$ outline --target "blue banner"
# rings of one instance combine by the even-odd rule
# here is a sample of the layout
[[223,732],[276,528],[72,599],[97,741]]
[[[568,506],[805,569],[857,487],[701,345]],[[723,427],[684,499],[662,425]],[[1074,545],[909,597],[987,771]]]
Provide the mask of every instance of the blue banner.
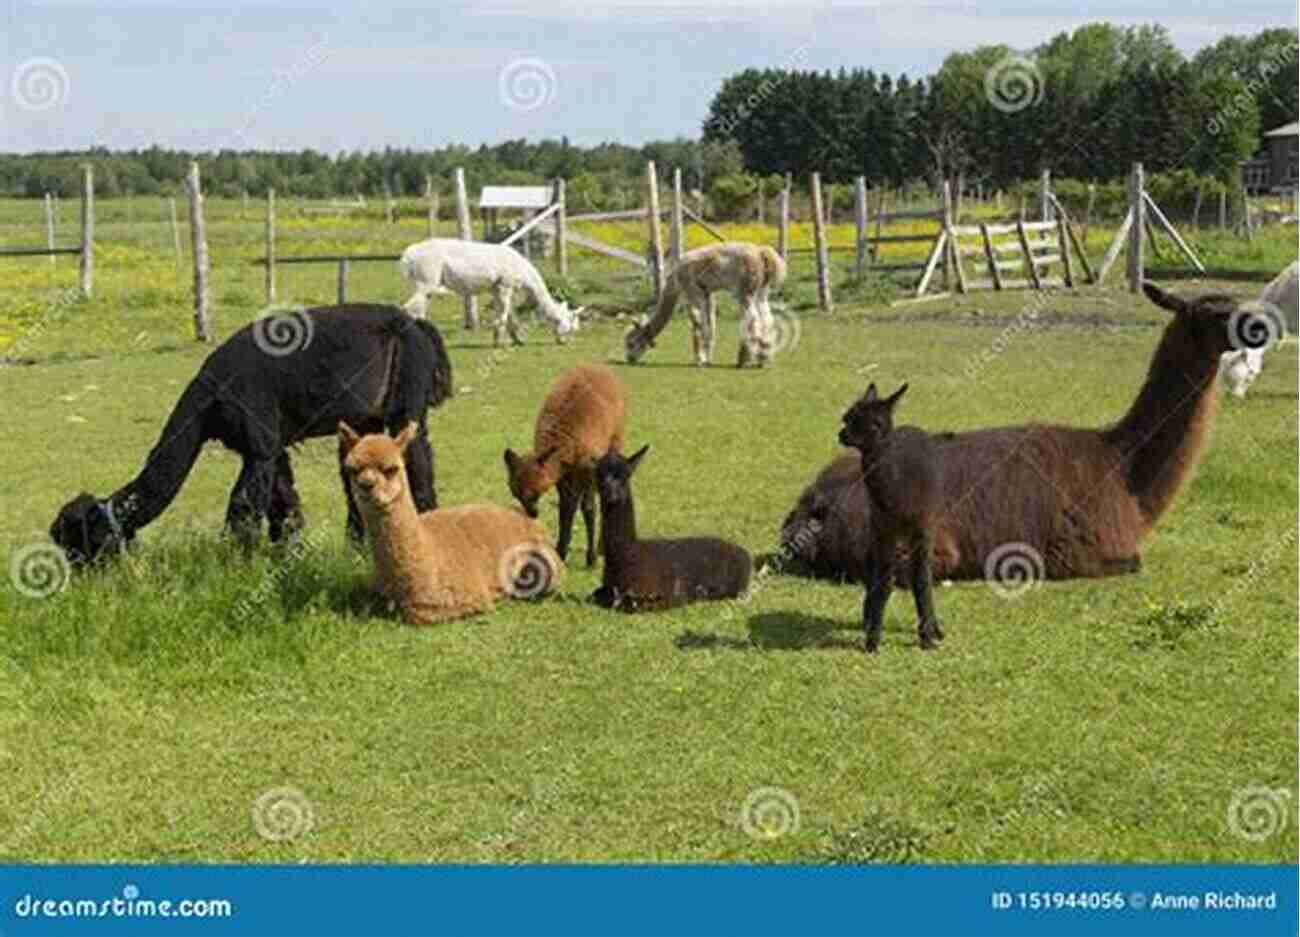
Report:
[[0,866],[0,935],[153,935],[170,934],[357,935],[747,935],[1109,935],[1296,935],[1298,926],[1296,866],[708,866],[119,866]]

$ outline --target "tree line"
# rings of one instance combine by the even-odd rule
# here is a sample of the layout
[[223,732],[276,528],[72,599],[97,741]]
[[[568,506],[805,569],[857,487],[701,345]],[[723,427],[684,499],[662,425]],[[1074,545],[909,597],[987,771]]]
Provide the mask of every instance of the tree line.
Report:
[[1056,176],[1098,181],[1118,179],[1139,159],[1153,172],[1182,170],[1228,182],[1236,177],[1238,163],[1259,149],[1263,131],[1297,119],[1297,31],[1271,28],[1252,36],[1228,36],[1186,58],[1157,24],[1130,28],[1095,22],[1058,35],[1025,54],[999,44],[951,54],[933,75],[913,79],[858,69],[830,72],[750,69],[725,79],[710,105],[699,138],[658,141],[635,147],[613,143],[584,147],[562,140],[512,140],[493,145],[337,153],[234,151],[193,153],[159,148],[0,155],[0,195],[38,197],[49,191],[71,198],[80,190],[80,164],[94,162],[97,194],[105,197],[180,193],[190,160],[201,159],[206,191],[215,196],[263,195],[271,187],[283,195],[313,198],[423,194],[427,177],[447,196],[454,167],[464,167],[471,192],[485,184],[533,184],[566,177],[573,211],[611,210],[639,204],[646,160],[683,171],[686,187],[708,193],[719,205],[742,205],[762,177],[820,172],[828,182],[845,182],[864,174],[874,185],[946,180],[1003,188],[1049,168]]

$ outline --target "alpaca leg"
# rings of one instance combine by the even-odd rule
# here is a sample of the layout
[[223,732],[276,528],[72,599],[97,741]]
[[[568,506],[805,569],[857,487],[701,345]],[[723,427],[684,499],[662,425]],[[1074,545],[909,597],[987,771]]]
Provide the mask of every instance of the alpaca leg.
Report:
[[231,532],[241,543],[246,550],[251,550],[260,537],[262,519],[268,512],[276,464],[271,458],[245,456],[242,469],[228,504],[226,523]]
[[346,531],[349,540],[358,550],[363,548],[365,537],[364,521],[353,495],[348,474],[345,468],[345,462],[347,451],[341,441],[338,448],[339,473],[342,483],[347,511]]
[[503,291],[499,283],[494,288],[492,301],[495,312],[494,331],[494,347],[501,347],[505,341],[509,311],[503,297]]
[[717,329],[717,300],[716,295],[709,293],[706,298],[707,320],[707,330],[708,342],[707,351],[709,362],[713,360],[716,345]]
[[868,653],[875,653],[879,647],[883,625],[883,614],[893,587],[894,577],[893,563],[894,549],[892,544],[877,541],[873,556],[869,557],[864,576],[866,588],[863,609],[865,648]]
[[[587,568],[594,567],[598,553],[596,546],[595,493],[594,481],[584,485],[581,496],[580,507],[586,532],[587,560]],[[601,551],[603,551],[603,538],[600,544]]]
[[687,295],[688,308],[692,324],[692,348],[695,359],[697,365],[702,366],[709,364],[710,342],[707,320],[707,312],[708,298],[707,294],[702,295],[694,291],[690,291]]
[[408,483],[417,511],[423,513],[437,508],[437,500],[434,482],[434,455],[428,437],[427,426],[421,425],[417,436],[408,445],[404,453]]
[[558,484],[559,502],[559,537],[557,543],[556,551],[561,560],[566,560],[571,537],[575,511],[581,498],[581,492],[575,487],[570,479],[566,478]]
[[770,305],[769,290],[767,286],[762,286],[758,291],[755,298],[759,326],[758,337],[758,363],[760,367],[765,365],[771,358],[775,340],[775,325]]
[[912,543],[909,561],[911,569],[911,586],[918,616],[918,634],[922,649],[933,649],[944,636],[934,608],[932,586],[932,573],[930,563],[930,543],[928,537],[923,536],[918,538]]
[[275,464],[275,473],[268,511],[268,525],[270,541],[274,543],[280,542],[286,534],[295,540],[305,525],[299,497],[296,491],[288,450],[280,452]]

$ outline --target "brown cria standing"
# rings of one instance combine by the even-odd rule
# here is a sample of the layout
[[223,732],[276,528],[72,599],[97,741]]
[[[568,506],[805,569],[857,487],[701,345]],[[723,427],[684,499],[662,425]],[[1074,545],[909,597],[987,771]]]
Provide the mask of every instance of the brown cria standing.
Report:
[[625,388],[609,367],[593,364],[581,364],[564,373],[552,386],[536,419],[533,451],[521,455],[508,448],[503,452],[510,490],[530,517],[538,517],[538,499],[553,487],[559,488],[559,535],[556,552],[566,559],[571,538],[575,509],[581,508],[587,539],[587,566],[595,565],[595,463],[608,451],[621,452],[625,435],[627,404]]
[[630,478],[649,448],[648,444],[627,459],[611,449],[595,467],[601,508],[604,560],[602,584],[590,598],[599,606],[629,612],[665,609],[700,600],[713,600],[740,596],[748,587],[753,565],[749,553],[739,546],[715,537],[644,540],[638,539]]
[[866,584],[863,612],[866,651],[875,652],[879,647],[884,611],[894,584],[898,557],[903,559],[901,572],[912,591],[917,610],[920,647],[930,649],[944,636],[933,606],[931,567],[931,542],[942,498],[942,464],[934,440],[925,432],[914,426],[893,427],[893,409],[909,387],[905,383],[887,399],[878,396],[875,383],[843,414],[839,442],[860,451],[862,482],[872,510],[873,546],[863,577]]
[[[1144,292],[1152,302],[1173,314],[1154,352],[1143,384],[1127,413],[1111,427],[1088,429],[1036,423],[955,433],[935,439],[944,467],[942,507],[933,543],[933,574],[946,579],[984,578],[992,553],[1006,543],[1028,546],[1042,558],[1042,573],[1049,579],[1104,576],[1137,571],[1141,564],[1140,546],[1189,477],[1205,447],[1217,407],[1215,377],[1220,356],[1231,347],[1230,331],[1241,333],[1250,326],[1239,321],[1251,313],[1232,297],[1215,293],[1187,300],[1144,282]],[[795,557],[853,557],[865,544],[823,542],[830,525],[821,528],[820,540],[796,553]],[[860,528],[868,545],[875,519],[866,506],[860,525],[837,525],[836,532]],[[798,505],[787,519],[787,528],[805,522],[811,512]],[[856,578],[860,571],[850,565],[839,571],[846,578]],[[800,503],[816,500],[806,491]]]

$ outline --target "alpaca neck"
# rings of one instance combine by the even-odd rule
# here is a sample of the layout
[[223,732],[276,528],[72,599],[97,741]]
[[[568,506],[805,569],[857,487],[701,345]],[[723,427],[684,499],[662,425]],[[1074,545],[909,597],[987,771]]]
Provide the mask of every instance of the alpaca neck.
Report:
[[182,395],[139,474],[106,499],[107,508],[126,539],[155,519],[175,498],[192,468],[206,439],[206,413],[212,397],[196,378]]
[[1218,358],[1201,351],[1185,325],[1177,319],[1168,325],[1153,356],[1145,382],[1126,415],[1115,426],[1103,433],[1103,438],[1118,449],[1124,464],[1129,488],[1134,493],[1149,524],[1153,524],[1167,508],[1202,451],[1217,405],[1214,384]]
[[606,575],[619,576],[628,564],[630,549],[637,543],[637,535],[634,505],[629,491],[627,499],[616,503],[611,503],[603,497],[601,501],[601,528],[603,540]]

